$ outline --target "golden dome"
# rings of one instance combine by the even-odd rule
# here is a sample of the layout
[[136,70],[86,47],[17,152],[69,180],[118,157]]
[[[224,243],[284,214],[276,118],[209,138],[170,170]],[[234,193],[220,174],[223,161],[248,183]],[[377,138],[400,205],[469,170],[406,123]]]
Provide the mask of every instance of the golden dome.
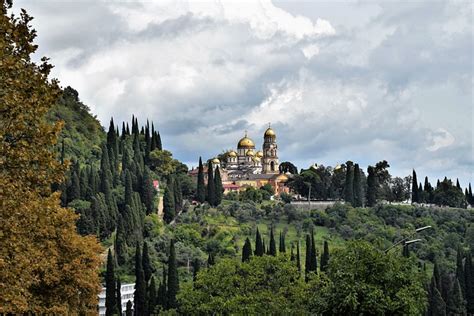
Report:
[[228,152],[228,156],[231,157],[237,157],[237,153],[236,152],[232,150],[233,151]]
[[255,144],[254,143],[251,139],[246,136],[244,136],[238,143],[238,148],[255,148]]
[[259,162],[262,160],[258,157],[254,157],[252,160],[255,162]]
[[246,156],[251,156],[251,157],[255,156],[255,154],[253,150],[251,149],[250,149],[246,151]]
[[217,164],[221,163],[219,162],[221,161],[217,158],[214,158],[212,161],[212,163]]
[[268,127],[264,134],[265,137],[272,136],[270,137],[275,137],[276,135],[272,128],[270,127]]
[[257,151],[256,155],[258,158],[262,158],[263,156],[263,152],[261,151]]

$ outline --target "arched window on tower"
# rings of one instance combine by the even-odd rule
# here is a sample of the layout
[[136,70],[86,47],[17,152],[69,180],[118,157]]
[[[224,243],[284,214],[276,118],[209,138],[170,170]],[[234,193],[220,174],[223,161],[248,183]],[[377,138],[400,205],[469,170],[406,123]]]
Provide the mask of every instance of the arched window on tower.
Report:
[[272,161],[270,163],[270,169],[271,171],[275,171],[275,163],[276,162]]

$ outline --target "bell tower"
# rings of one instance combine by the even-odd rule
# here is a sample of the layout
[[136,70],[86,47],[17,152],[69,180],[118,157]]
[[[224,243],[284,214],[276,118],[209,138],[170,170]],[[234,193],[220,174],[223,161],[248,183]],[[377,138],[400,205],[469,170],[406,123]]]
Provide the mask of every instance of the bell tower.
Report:
[[265,174],[279,174],[279,164],[277,151],[276,135],[269,123],[269,126],[265,132],[264,135],[263,151],[262,172]]

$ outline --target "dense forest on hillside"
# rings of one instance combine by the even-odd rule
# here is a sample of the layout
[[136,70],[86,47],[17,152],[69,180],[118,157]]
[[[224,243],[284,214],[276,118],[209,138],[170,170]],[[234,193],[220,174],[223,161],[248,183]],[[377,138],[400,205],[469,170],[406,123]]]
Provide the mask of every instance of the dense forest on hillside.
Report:
[[[163,149],[160,135],[148,121],[141,127],[133,116],[131,124],[121,123],[121,130],[111,119],[107,133],[96,128],[97,136],[87,138],[96,142],[87,146],[89,153],[73,146],[81,146],[82,131],[69,134],[71,150],[64,148],[64,158],[72,161],[62,192],[63,205],[71,207],[81,216],[77,223],[79,232],[85,235],[94,233],[111,252],[109,256],[115,262],[113,282],[136,282],[143,279],[143,293],[136,292],[135,304],[146,304],[146,314],[170,309],[186,313],[196,310],[205,313],[210,311],[258,313],[265,299],[264,293],[289,286],[288,291],[296,291],[294,298],[273,297],[275,311],[279,310],[279,300],[290,313],[304,312],[351,313],[364,307],[364,298],[359,297],[353,307],[341,303],[313,305],[339,293],[329,285],[337,280],[327,280],[332,262],[332,253],[342,259],[347,254],[347,244],[356,239],[355,249],[376,253],[390,248],[392,244],[404,238],[422,238],[421,242],[395,248],[384,256],[411,263],[410,273],[418,283],[409,285],[414,294],[412,301],[405,299],[406,305],[394,307],[381,306],[382,310],[419,311],[435,307],[435,287],[426,292],[431,277],[440,278],[438,290],[446,310],[454,308],[450,298],[458,283],[462,290],[462,299],[469,303],[470,271],[469,261],[474,250],[474,212],[470,209],[409,205],[381,204],[381,200],[396,201],[405,200],[414,194],[406,189],[406,183],[413,182],[412,177],[394,179],[388,172],[388,162],[380,162],[374,167],[375,185],[371,183],[372,171],[368,178],[357,164],[347,163],[334,169],[321,166],[313,166],[295,174],[290,186],[304,196],[307,189],[302,184],[309,182],[314,185],[313,196],[320,199],[336,199],[342,202],[326,209],[308,209],[295,207],[284,195],[281,200],[271,200],[271,188],[249,188],[240,194],[234,193],[209,201],[209,187],[187,176],[187,167],[172,157],[171,153]],[[224,309],[219,309],[220,301],[204,301],[208,294],[191,286],[196,282],[205,289],[212,285],[214,276],[223,281],[233,269],[249,269],[257,273],[253,278],[264,278],[254,269],[262,269],[266,264],[302,279],[296,283],[273,285],[261,289],[265,292],[240,293],[216,288],[222,297],[244,295],[245,299],[239,299]],[[435,191],[441,192],[442,183],[448,182],[447,190],[458,189],[446,179],[419,202],[435,201]],[[74,97],[67,107],[85,110],[73,88],[66,88]],[[259,246],[265,255],[280,259],[253,259]],[[365,207],[371,190],[376,190],[373,207]],[[429,191],[431,186],[428,181],[424,189],[421,185],[419,196]],[[313,247],[314,267],[309,271],[311,247]],[[416,227],[432,226],[428,230],[415,234]],[[160,198],[164,207],[164,214],[157,214]],[[153,186],[153,179],[160,182],[159,193]],[[316,290],[320,288],[321,296],[306,294]],[[195,199],[205,202],[199,206],[190,204]],[[469,198],[469,191],[462,195],[466,205]],[[143,269],[143,278],[137,275],[137,269]],[[170,273],[174,273],[175,282],[169,282]],[[74,125],[81,121],[72,120],[69,124]],[[289,162],[284,167],[294,170]],[[247,278],[241,282],[253,282]],[[351,175],[355,171],[360,177]]]

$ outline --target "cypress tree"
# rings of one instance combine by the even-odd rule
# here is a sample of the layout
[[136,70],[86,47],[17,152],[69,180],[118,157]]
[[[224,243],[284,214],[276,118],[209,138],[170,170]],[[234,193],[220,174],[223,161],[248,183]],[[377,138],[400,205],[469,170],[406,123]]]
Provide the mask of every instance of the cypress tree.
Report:
[[215,170],[214,180],[215,194],[215,204],[216,206],[220,205],[221,202],[223,197],[223,187],[220,172],[219,166],[217,166]]
[[412,183],[412,203],[418,203],[419,201],[418,183],[417,178],[416,172],[413,168]]
[[134,312],[135,316],[147,315],[146,304],[146,283],[143,270],[142,263],[142,258],[139,245],[137,242],[135,257],[135,274],[136,280],[135,284],[134,301]]
[[153,186],[153,181],[148,167],[145,167],[145,168],[141,185],[141,189],[140,192],[142,202],[145,204],[146,208],[146,215],[147,215],[151,214],[154,210],[154,203],[155,189]]
[[174,178],[174,192],[175,206],[175,210],[177,214],[182,208],[183,199],[182,192],[181,184],[178,178]]
[[108,149],[104,143],[102,146],[102,153],[100,167],[100,191],[103,192],[105,191],[105,182],[112,183],[113,183],[110,160],[108,153]]
[[421,182],[419,183],[418,192],[418,198],[420,203],[425,203],[425,197],[423,193],[423,188]]
[[204,179],[204,174],[202,160],[200,156],[199,161],[198,174],[197,185],[197,189],[196,193],[197,195],[196,197],[198,202],[202,203],[205,201],[206,197],[206,191]]
[[459,180],[457,177],[456,182],[456,187],[459,191],[460,189],[462,193],[462,189],[459,182]]
[[83,200],[87,200],[87,192],[91,190],[90,189],[88,183],[88,173],[86,168],[82,168],[84,169],[81,169],[79,178],[80,184],[80,198]]
[[248,237],[247,237],[245,241],[245,243],[242,249],[242,262],[246,262],[249,261],[252,253],[251,243]]
[[294,246],[295,245],[291,244],[290,253],[290,261],[295,261],[296,258],[294,252]]
[[376,202],[377,194],[377,179],[375,173],[375,169],[373,166],[369,166],[367,170],[368,174],[367,181],[367,206],[371,207],[375,206]]
[[344,196],[345,202],[349,203],[354,206],[354,171],[353,162],[351,161],[347,161],[346,166],[346,176],[345,181]]
[[269,254],[269,250],[267,248],[265,244],[265,241],[263,237],[262,239],[262,244],[263,250],[263,254]]
[[159,132],[157,132],[156,135],[157,149],[162,150],[163,150],[161,136]]
[[129,300],[128,299],[126,306],[126,316],[132,316],[133,314],[132,306],[132,302]]
[[297,248],[296,259],[298,271],[301,273],[301,263],[300,252],[299,239],[297,242]]
[[151,263],[151,261],[149,255],[148,244],[145,242],[144,241],[142,260],[142,265],[144,273],[145,281],[148,284],[149,281],[152,276],[153,270]]
[[254,251],[255,256],[263,256],[264,252],[265,252],[262,241],[261,236],[257,225],[256,237],[255,242],[255,253]]
[[466,308],[459,280],[456,278],[454,278],[450,293],[449,292],[446,308],[448,315],[466,315]]
[[118,315],[122,315],[123,311],[122,310],[121,286],[121,282],[120,277],[117,277],[116,288],[116,299]]
[[215,259],[213,254],[211,253],[209,253],[207,262],[208,266],[209,267],[213,266],[215,263]]
[[361,180],[361,176],[359,166],[357,163],[354,166],[353,186],[354,204],[355,207],[361,207],[363,204],[362,187],[360,182]]
[[276,256],[276,245],[274,237],[273,227],[272,225],[270,232],[270,242],[269,251],[269,255],[274,256]]
[[147,309],[149,314],[147,315],[152,315],[156,305],[156,288],[154,276],[151,276],[150,282],[147,291],[147,300],[148,304]]
[[114,248],[117,260],[118,265],[122,265],[126,263],[127,259],[127,251],[126,238],[126,234],[123,221],[123,218],[120,214],[119,217],[117,228],[114,245]]
[[322,256],[321,254],[320,269],[322,271],[327,271],[330,256],[329,253],[328,241],[324,241],[324,246]]
[[467,312],[470,314],[474,314],[474,265],[473,265],[470,252],[469,251],[466,255],[464,267],[465,287],[465,294],[467,306]]
[[80,199],[81,195],[81,190],[79,177],[75,170],[74,172],[73,170],[71,181],[71,186],[67,196],[68,196],[68,200],[71,201],[76,199]]
[[434,283],[435,287],[441,292],[441,275],[438,263],[436,261],[434,264],[433,273],[433,278],[432,276]]
[[198,258],[195,258],[192,263],[193,273],[193,281],[196,281],[197,275],[200,269],[200,262]]
[[460,246],[459,245],[457,251],[456,270],[456,277],[458,280],[463,294],[465,295],[465,278],[464,273],[463,258],[463,254],[462,250]]
[[134,191],[133,191],[131,174],[130,173],[128,170],[126,170],[125,175],[125,189],[124,200],[124,204],[130,206],[132,205],[132,196]]
[[178,272],[177,267],[176,255],[175,250],[174,241],[173,238],[170,242],[170,246],[168,262],[168,274],[167,297],[167,309],[173,309],[177,308],[177,303],[176,298],[179,288]]
[[429,315],[434,316],[445,316],[446,314],[446,305],[443,299],[439,290],[435,287],[433,287],[431,293],[430,292],[429,309]]
[[468,199],[470,205],[474,204],[474,200],[471,187],[471,183],[469,183],[469,190],[468,188],[469,196],[469,201]]
[[129,135],[131,134],[130,131],[129,125],[127,121],[126,126],[126,134]]
[[285,238],[281,231],[280,230],[279,243],[279,251],[280,253],[284,253],[286,252],[285,245]]
[[212,167],[212,165],[209,161],[208,163],[208,172],[207,191],[207,199],[208,203],[212,206],[215,206],[216,204],[215,186],[214,179],[214,173]]
[[163,275],[162,280],[158,289],[157,300],[157,305],[161,306],[164,310],[165,309],[167,305],[166,301],[167,295],[167,278],[166,269],[163,265],[162,273],[163,271]]
[[175,212],[174,195],[172,188],[169,184],[165,189],[164,191],[163,202],[163,213],[164,213],[163,217],[164,221],[168,224],[173,220],[175,216]]
[[107,263],[106,278],[106,298],[105,303],[106,311],[106,315],[109,316],[113,315],[117,313],[117,307],[115,283],[114,261],[112,255],[110,248],[108,251]]
[[311,264],[311,238],[309,234],[307,234],[306,237],[306,247],[305,266],[305,280],[307,281],[309,277],[310,270]]
[[64,164],[65,154],[65,148],[64,137],[61,142],[61,146],[60,161],[62,165]]
[[122,122],[122,129],[121,136],[121,140],[124,140],[126,136],[127,132],[126,133],[125,122]]
[[312,231],[311,236],[311,243],[310,262],[310,271],[317,273],[317,256],[315,247],[314,234]]

